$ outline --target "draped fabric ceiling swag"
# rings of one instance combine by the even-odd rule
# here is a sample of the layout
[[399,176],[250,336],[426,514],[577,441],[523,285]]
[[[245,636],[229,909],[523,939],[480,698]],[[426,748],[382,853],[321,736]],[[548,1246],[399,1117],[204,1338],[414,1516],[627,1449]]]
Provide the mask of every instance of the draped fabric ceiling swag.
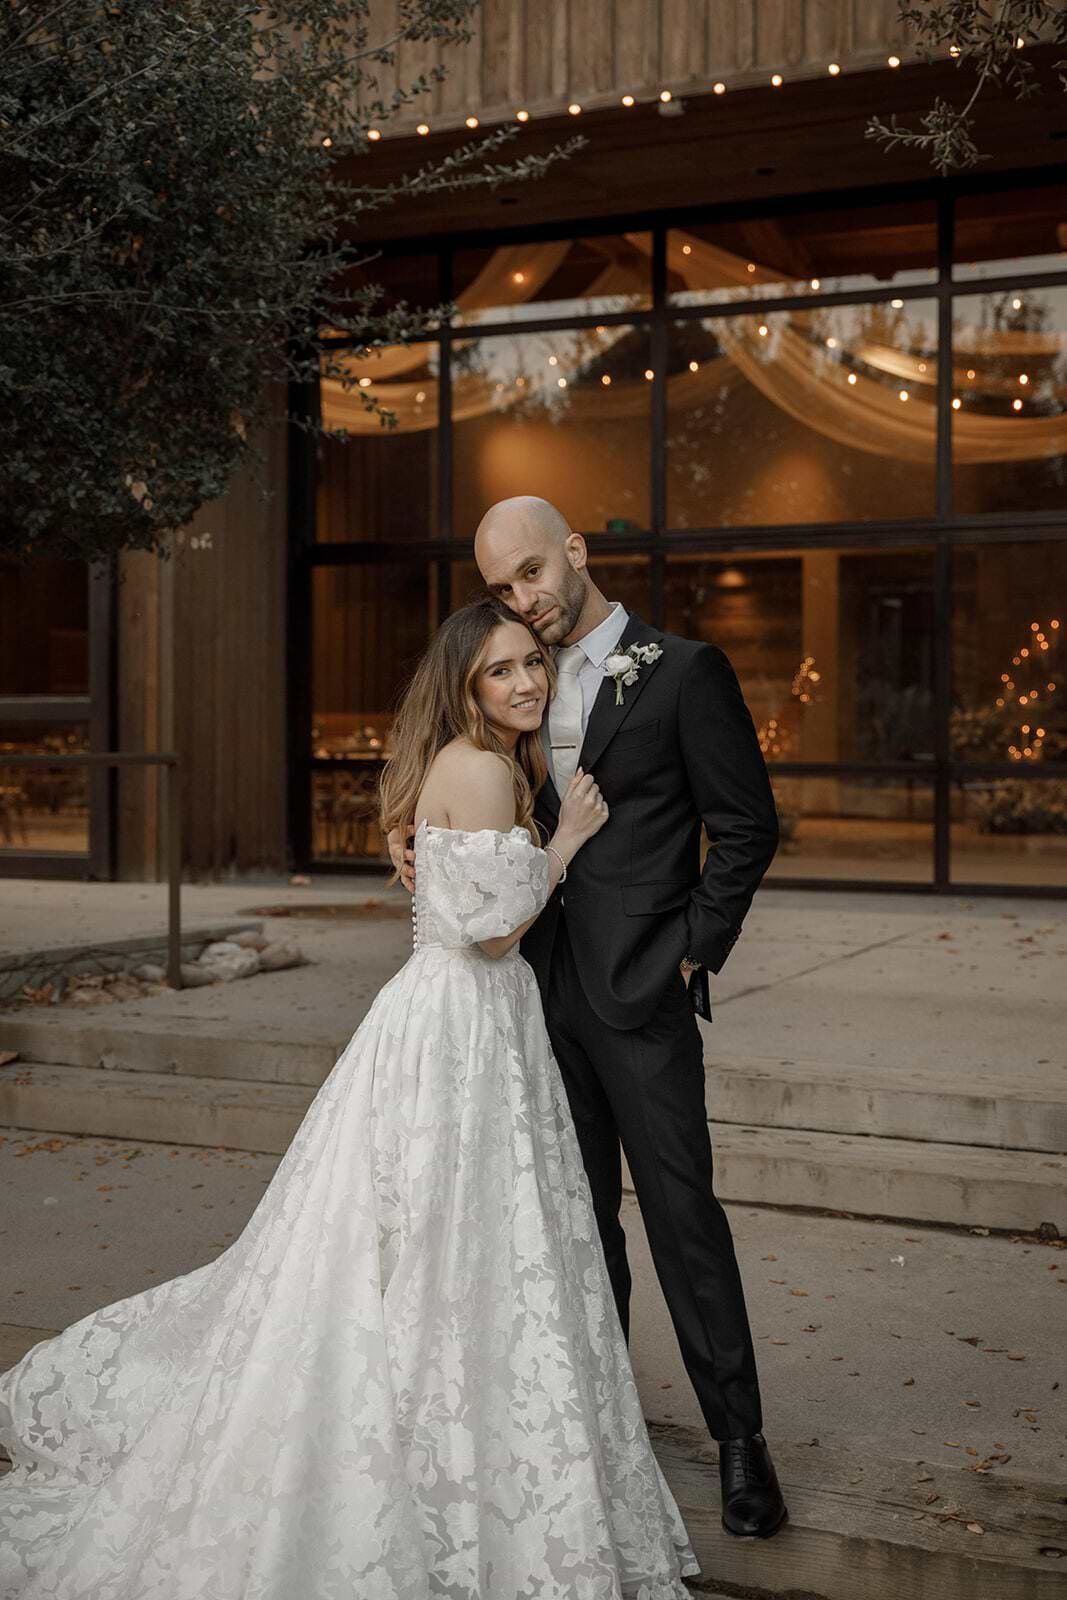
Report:
[[[742,379],[750,383],[777,407],[838,443],[877,455],[929,465],[935,451],[937,362],[933,322],[900,323],[895,344],[874,338],[861,324],[870,307],[835,308],[835,337],[824,333],[827,312],[807,311],[757,317],[732,316],[714,320],[712,354],[667,378],[667,408],[688,410],[722,397]],[[472,342],[453,343],[452,414],[459,422],[493,411],[571,421],[603,421],[648,415],[648,383],[645,373],[613,368],[611,351],[633,335],[625,326],[527,336],[522,346],[506,337],[476,343],[478,314],[527,303],[550,281],[572,246],[566,242],[498,247],[474,280],[456,297],[460,313],[472,323]],[[363,402],[367,396],[394,414],[399,433],[431,429],[438,423],[438,383],[424,345],[392,346],[361,359],[345,358],[347,379],[323,378],[323,424],[361,436],[381,433],[383,420]],[[1019,396],[1018,378],[1005,362],[1048,363],[1065,349],[1061,333],[962,329],[956,338],[954,386],[980,401]],[[953,417],[953,454],[958,463],[1008,462],[1067,453],[1067,415],[991,415],[962,402]],[[781,274],[742,259],[681,229],[668,233],[668,267],[693,292],[782,286]],[[647,277],[618,262],[607,265],[583,291],[603,311],[624,311],[646,303]],[[1062,400],[1059,385],[1048,379],[1030,381],[1025,398]],[[651,235],[629,234],[628,243],[647,255]],[[856,318],[854,334],[843,334],[844,316]]]

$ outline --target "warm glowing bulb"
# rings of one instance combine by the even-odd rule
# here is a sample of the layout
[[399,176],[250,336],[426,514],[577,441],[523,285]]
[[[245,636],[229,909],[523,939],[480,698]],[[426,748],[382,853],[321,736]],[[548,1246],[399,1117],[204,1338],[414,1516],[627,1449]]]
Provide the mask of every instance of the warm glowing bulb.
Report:
[[1040,628],[1038,622],[1033,622],[1030,626],[1032,632],[1040,636]]
[[781,74],[777,73],[772,75],[770,81],[772,86],[776,87],[781,87],[783,83],[783,78]]
[[903,300],[895,297],[891,302],[891,307],[894,309],[901,309],[903,306]]
[[723,81],[718,81],[713,84],[713,92],[717,95],[725,94],[726,90],[726,85]]
[[689,370],[695,374],[699,369],[699,363],[692,359],[689,363]]
[[955,397],[952,401],[952,408],[955,410],[959,410],[962,403],[959,397]]
[[516,119],[521,123],[526,123],[530,118],[529,110],[521,109],[516,112]]
[[905,389],[901,389],[899,392],[899,398],[903,403],[909,399],[909,392]]
[[519,286],[525,282],[525,273],[521,271],[515,271],[512,275],[512,282]]
[[1017,297],[1012,300],[1012,308],[1017,311],[1022,309],[1023,301]]
[[1023,400],[1017,398],[1012,401],[1013,408],[1017,413],[1023,409]]
[[645,370],[644,375],[645,379],[651,381],[654,377],[654,370],[650,368]]
[[567,108],[569,113],[574,116],[581,114],[582,109],[581,105],[576,102],[572,102]]
[[761,324],[758,329],[758,332],[761,337],[767,337],[769,330],[767,324]]
[[561,389],[567,388],[567,381],[565,377],[561,377],[557,379],[557,386]]
[[366,388],[370,386],[372,381],[369,377],[363,377],[359,379],[359,386],[362,388]]
[[1021,386],[1025,386],[1029,384],[1029,376],[1025,372],[1019,375],[1018,381]]
[[810,279],[810,286],[812,290],[817,291],[821,286],[821,281],[818,277]]
[[901,58],[894,54],[887,57],[887,65],[893,69],[899,68],[901,64]]
[[692,252],[692,246],[688,244],[684,244],[682,247],[682,254],[689,256]]
[[470,115],[465,120],[465,125],[470,129],[476,129],[479,125],[479,121],[478,117],[474,115]]
[[430,130],[429,125],[424,122],[417,125],[416,132],[421,136],[429,135]]
[[976,373],[975,369],[968,369],[966,374],[968,379],[972,381],[976,378]]
[[757,269],[756,268],[756,264],[752,262],[748,262],[746,268],[749,273],[755,273]]
[[376,128],[372,128],[367,131],[367,137],[370,142],[378,142],[382,136],[381,132]]
[[851,385],[855,385],[858,380],[856,374],[849,372],[847,381]]
[[635,97],[631,94],[627,94],[622,97],[621,103],[625,107],[632,107],[635,103]]
[[672,99],[672,93],[669,89],[665,89],[660,92],[659,98],[662,103],[669,103]]
[[826,347],[831,350],[836,349],[837,345],[836,337],[830,336],[825,339]]
[[610,375],[604,374],[601,378],[601,382],[603,386],[610,386],[612,380]]
[[1015,48],[1020,49],[1024,48],[1026,42],[1024,36],[1018,35],[1015,41]]
[[555,355],[550,355],[548,358],[548,364],[554,366],[558,365],[558,357]]
[[841,70],[840,64],[836,62],[830,62],[827,69],[830,75],[835,77],[840,74]]
[[416,402],[420,404],[426,400],[426,391],[420,390],[417,391],[415,396]]
[[951,44],[948,52],[950,56],[955,59],[961,55],[961,50],[959,46],[955,44]]

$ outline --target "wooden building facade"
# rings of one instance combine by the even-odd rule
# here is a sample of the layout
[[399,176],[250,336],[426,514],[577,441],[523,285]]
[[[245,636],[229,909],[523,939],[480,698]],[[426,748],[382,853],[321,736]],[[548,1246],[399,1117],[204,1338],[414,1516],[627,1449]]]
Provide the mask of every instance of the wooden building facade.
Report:
[[[145,777],[22,795],[1,747],[176,748],[183,762],[187,872],[193,879],[379,866],[374,793],[398,688],[437,621],[477,589],[470,536],[484,506],[507,493],[545,493],[587,537],[601,586],[655,623],[721,643],[737,665],[774,776],[785,841],[772,876],[783,883],[1067,893],[1067,186],[1062,165],[1067,109],[1044,47],[1030,43],[1047,91],[1029,102],[985,97],[977,136],[991,157],[973,174],[938,180],[921,153],[884,150],[864,136],[871,110],[913,121],[940,94],[960,98],[955,62],[920,62],[890,0],[483,0],[471,43],[448,57],[449,77],[358,159],[388,180],[501,124],[514,129],[514,154],[577,146],[537,181],[432,196],[378,217],[372,273],[396,299],[457,308],[436,336],[352,371],[397,415],[388,433],[336,384],[293,397],[350,437],[315,447],[280,424],[266,441],[271,497],[243,480],[181,535],[170,561],[130,555],[111,574],[50,576],[57,605],[39,662],[0,639],[0,873],[157,877],[161,818]],[[394,72],[402,84],[434,61],[432,50],[400,50]],[[393,0],[374,0],[383,38]]]

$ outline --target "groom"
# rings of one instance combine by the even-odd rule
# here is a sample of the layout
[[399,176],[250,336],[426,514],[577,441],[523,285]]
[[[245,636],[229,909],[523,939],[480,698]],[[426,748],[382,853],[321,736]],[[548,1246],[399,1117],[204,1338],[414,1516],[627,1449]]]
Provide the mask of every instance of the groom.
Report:
[[[631,1281],[621,1220],[621,1149],[625,1152],[656,1268],[689,1376],[711,1433],[719,1441],[724,1527],[736,1536],[770,1536],[784,1523],[786,1510],[762,1432],[758,1379],[743,1293],[727,1217],[713,1192],[702,1045],[687,980],[707,989],[706,970],[721,970],[777,844],[777,814],[762,755],[735,676],[719,648],[664,633],[607,600],[589,576],[585,542],[548,501],[522,495],[491,506],[476,531],[475,558],[486,585],[555,650],[558,688],[542,730],[550,776],[537,800],[536,818],[549,836],[557,824],[561,796],[579,766],[593,774],[610,808],[610,822],[577,854],[562,885],[521,943],[541,987],[548,1029],[572,1108],[619,1313],[627,1330]],[[698,861],[702,825],[712,842],[702,872]],[[642,646],[630,665],[616,659]]]

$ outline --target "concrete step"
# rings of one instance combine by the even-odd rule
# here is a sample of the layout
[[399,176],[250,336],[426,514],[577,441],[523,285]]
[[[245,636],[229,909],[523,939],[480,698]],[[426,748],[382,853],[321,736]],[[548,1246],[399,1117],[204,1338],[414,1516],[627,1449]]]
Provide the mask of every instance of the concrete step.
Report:
[[1012,1070],[999,1077],[967,1075],[927,1065],[894,1067],[844,1066],[816,1061],[752,1057],[717,1061],[709,1048],[707,1064],[708,1102],[710,1116],[719,1122],[786,1128],[1057,1153],[1067,1152],[1067,1076],[1061,1068],[1041,1074],[1026,1069]]
[[[1005,1151],[926,1141],[840,1135],[713,1123],[717,1191],[723,1200],[786,1207],[803,1207],[944,1224],[1029,1232],[1048,1222],[1067,1235],[1067,1158],[1030,1151]],[[283,1153],[314,1094],[312,1087],[16,1062],[0,1069],[0,1124],[34,1130]]]
[[312,1087],[186,1077],[168,1073],[132,1072],[17,1062],[0,1069],[0,1124],[31,1130],[237,1149],[277,1154],[284,1152],[314,1095]]
[[[41,1015],[18,1013],[0,1019],[0,1048],[17,1051],[25,1060],[45,1064],[232,1080],[306,1085],[316,1088],[325,1080],[350,1035],[336,1042],[312,1037],[261,1037],[252,1025],[226,1025],[217,1017],[160,1017],[75,1013],[55,1008]],[[251,978],[248,983],[270,980]]]
[[938,1142],[856,1136],[712,1123],[716,1191],[722,1200],[847,1212],[857,1215],[1026,1232],[1048,1222],[1067,1235],[1067,1157]]
[[654,1424],[650,1429],[656,1453],[686,1522],[704,1577],[690,1585],[697,1593],[832,1600],[1046,1600],[1063,1595],[1067,1553],[1067,1486],[1007,1479],[998,1469],[981,1474],[908,1461],[881,1460],[811,1445],[771,1445],[789,1509],[789,1524],[770,1541],[736,1540],[721,1530],[717,1457],[706,1436],[687,1429]]

